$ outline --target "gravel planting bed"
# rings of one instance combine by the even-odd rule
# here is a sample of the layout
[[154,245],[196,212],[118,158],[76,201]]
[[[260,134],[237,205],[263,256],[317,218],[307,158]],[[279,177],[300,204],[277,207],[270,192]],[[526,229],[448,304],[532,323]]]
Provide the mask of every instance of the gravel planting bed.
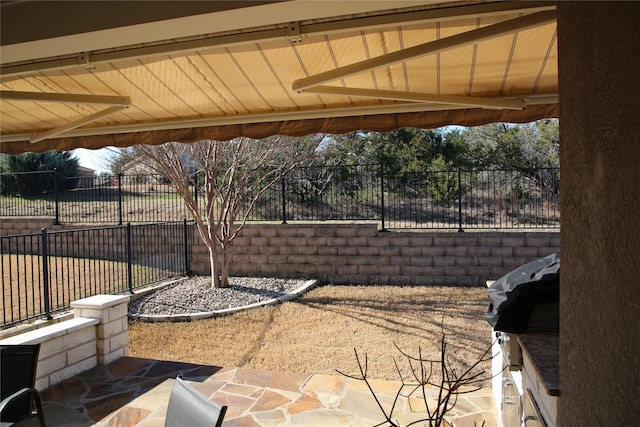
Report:
[[229,279],[230,286],[226,288],[210,288],[210,277],[202,276],[196,276],[162,288],[131,303],[129,307],[129,314],[138,316],[153,315],[185,315],[241,307],[280,297],[297,289],[304,284],[306,280],[298,279],[235,277]]

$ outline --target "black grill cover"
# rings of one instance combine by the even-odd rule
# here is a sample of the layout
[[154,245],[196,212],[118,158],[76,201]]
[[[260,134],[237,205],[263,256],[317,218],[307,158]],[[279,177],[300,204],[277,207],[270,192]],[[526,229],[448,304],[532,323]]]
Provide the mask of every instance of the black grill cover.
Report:
[[534,330],[559,330],[559,291],[560,257],[555,253],[548,256],[526,264],[519,267],[502,277],[489,287],[487,292],[490,302],[486,315],[488,321],[495,330],[513,333],[521,333]]

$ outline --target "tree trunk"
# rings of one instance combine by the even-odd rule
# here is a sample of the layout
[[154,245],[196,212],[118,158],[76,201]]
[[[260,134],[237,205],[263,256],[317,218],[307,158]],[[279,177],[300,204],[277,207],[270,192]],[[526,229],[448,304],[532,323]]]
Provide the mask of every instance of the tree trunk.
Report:
[[229,247],[228,245],[222,248],[222,255],[223,259],[221,273],[221,287],[229,287],[229,282]]
[[222,287],[221,283],[220,276],[217,259],[217,256],[215,248],[215,242],[213,246],[208,247],[209,251],[210,260],[211,274],[211,288],[218,288]]

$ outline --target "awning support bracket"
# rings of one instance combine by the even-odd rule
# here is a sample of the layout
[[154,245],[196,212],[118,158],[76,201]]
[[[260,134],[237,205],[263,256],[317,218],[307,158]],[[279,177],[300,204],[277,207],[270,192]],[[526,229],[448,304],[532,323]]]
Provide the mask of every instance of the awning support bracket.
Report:
[[93,95],[85,94],[70,94],[54,93],[34,92],[12,91],[3,91],[0,91],[0,98],[7,100],[42,102],[65,103],[72,103],[94,105],[104,105],[128,107],[131,102],[130,97],[124,96]]
[[126,96],[93,95],[89,94],[70,94],[35,92],[10,91],[0,91],[0,98],[7,100],[20,101],[61,103],[72,104],[105,105],[110,106],[103,110],[77,120],[41,133],[30,135],[29,140],[32,143],[36,143],[46,139],[54,137],[120,111],[127,108],[131,105],[130,97]]
[[479,107],[487,109],[504,109],[521,110],[526,108],[527,104],[524,100],[518,99],[512,99],[480,97],[445,95],[379,90],[363,89],[343,87],[327,86],[322,85],[309,88],[306,92],[370,98],[423,103],[432,103],[454,105],[458,105],[464,107]]
[[97,112],[91,115],[59,127],[40,133],[31,135],[28,142],[35,143],[60,135],[64,133],[100,119],[107,116],[127,108],[122,106],[113,106],[101,111]]

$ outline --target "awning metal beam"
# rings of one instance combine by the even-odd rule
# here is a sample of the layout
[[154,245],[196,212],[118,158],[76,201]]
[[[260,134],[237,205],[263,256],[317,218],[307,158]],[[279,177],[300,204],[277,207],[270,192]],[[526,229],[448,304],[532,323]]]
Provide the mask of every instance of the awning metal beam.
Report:
[[[351,116],[434,111],[465,109],[465,106],[428,103],[401,102],[391,104],[366,106],[354,108],[317,109],[302,111],[286,111],[274,113],[261,113],[240,115],[224,117],[214,117],[173,122],[153,123],[144,123],[103,127],[75,129],[65,131],[65,136],[72,137],[130,133],[154,130],[164,130],[223,125],[234,125],[252,123],[261,123],[294,120],[347,117]],[[517,98],[525,100],[528,106],[554,104],[558,102],[558,94],[523,94]],[[30,140],[30,135],[24,134],[0,135],[0,143]]]
[[[11,76],[20,75],[46,70],[90,65],[105,62],[159,55],[174,55],[201,49],[246,44],[251,44],[290,37],[288,25],[283,24],[281,28],[264,29],[235,34],[217,35],[190,40],[175,40],[153,45],[132,47],[102,52],[81,52],[66,57],[46,58],[27,63],[4,64],[1,69],[0,80],[10,79]],[[313,35],[338,33],[348,30],[362,30],[373,29],[392,25],[413,24],[460,19],[472,16],[477,17],[501,15],[508,13],[526,13],[555,10],[555,2],[520,1],[505,1],[431,9],[393,14],[349,19],[327,22],[300,24],[300,34],[302,38]]]
[[522,100],[461,96],[429,94],[409,92],[363,89],[343,87],[325,86],[316,86],[308,89],[304,92],[340,95],[380,99],[414,102],[427,102],[439,104],[443,104],[458,105],[466,107],[479,107],[487,109],[506,109],[521,110],[526,108],[526,102]]
[[530,14],[543,11],[556,10],[556,2],[536,1],[500,1],[484,3],[446,7],[425,10],[404,12],[391,15],[372,16],[352,19],[302,25],[301,33],[306,34],[326,34],[339,33],[349,29],[362,30],[369,30],[386,27],[390,25],[419,24],[441,22],[472,18],[483,18],[508,14]]
[[105,105],[126,107],[130,106],[131,101],[129,96],[109,96],[81,94],[68,94],[52,93],[36,92],[6,91],[0,91],[0,92],[0,99],[8,100],[42,102],[63,103],[72,103],[94,105]]
[[110,107],[62,126],[29,136],[29,141],[33,143],[39,142],[46,139],[61,135],[69,131],[100,119],[129,107],[131,103],[130,97],[126,96],[115,96],[80,94],[70,94],[35,92],[12,91],[0,91],[0,98],[6,100],[36,102],[97,105],[109,105]]

